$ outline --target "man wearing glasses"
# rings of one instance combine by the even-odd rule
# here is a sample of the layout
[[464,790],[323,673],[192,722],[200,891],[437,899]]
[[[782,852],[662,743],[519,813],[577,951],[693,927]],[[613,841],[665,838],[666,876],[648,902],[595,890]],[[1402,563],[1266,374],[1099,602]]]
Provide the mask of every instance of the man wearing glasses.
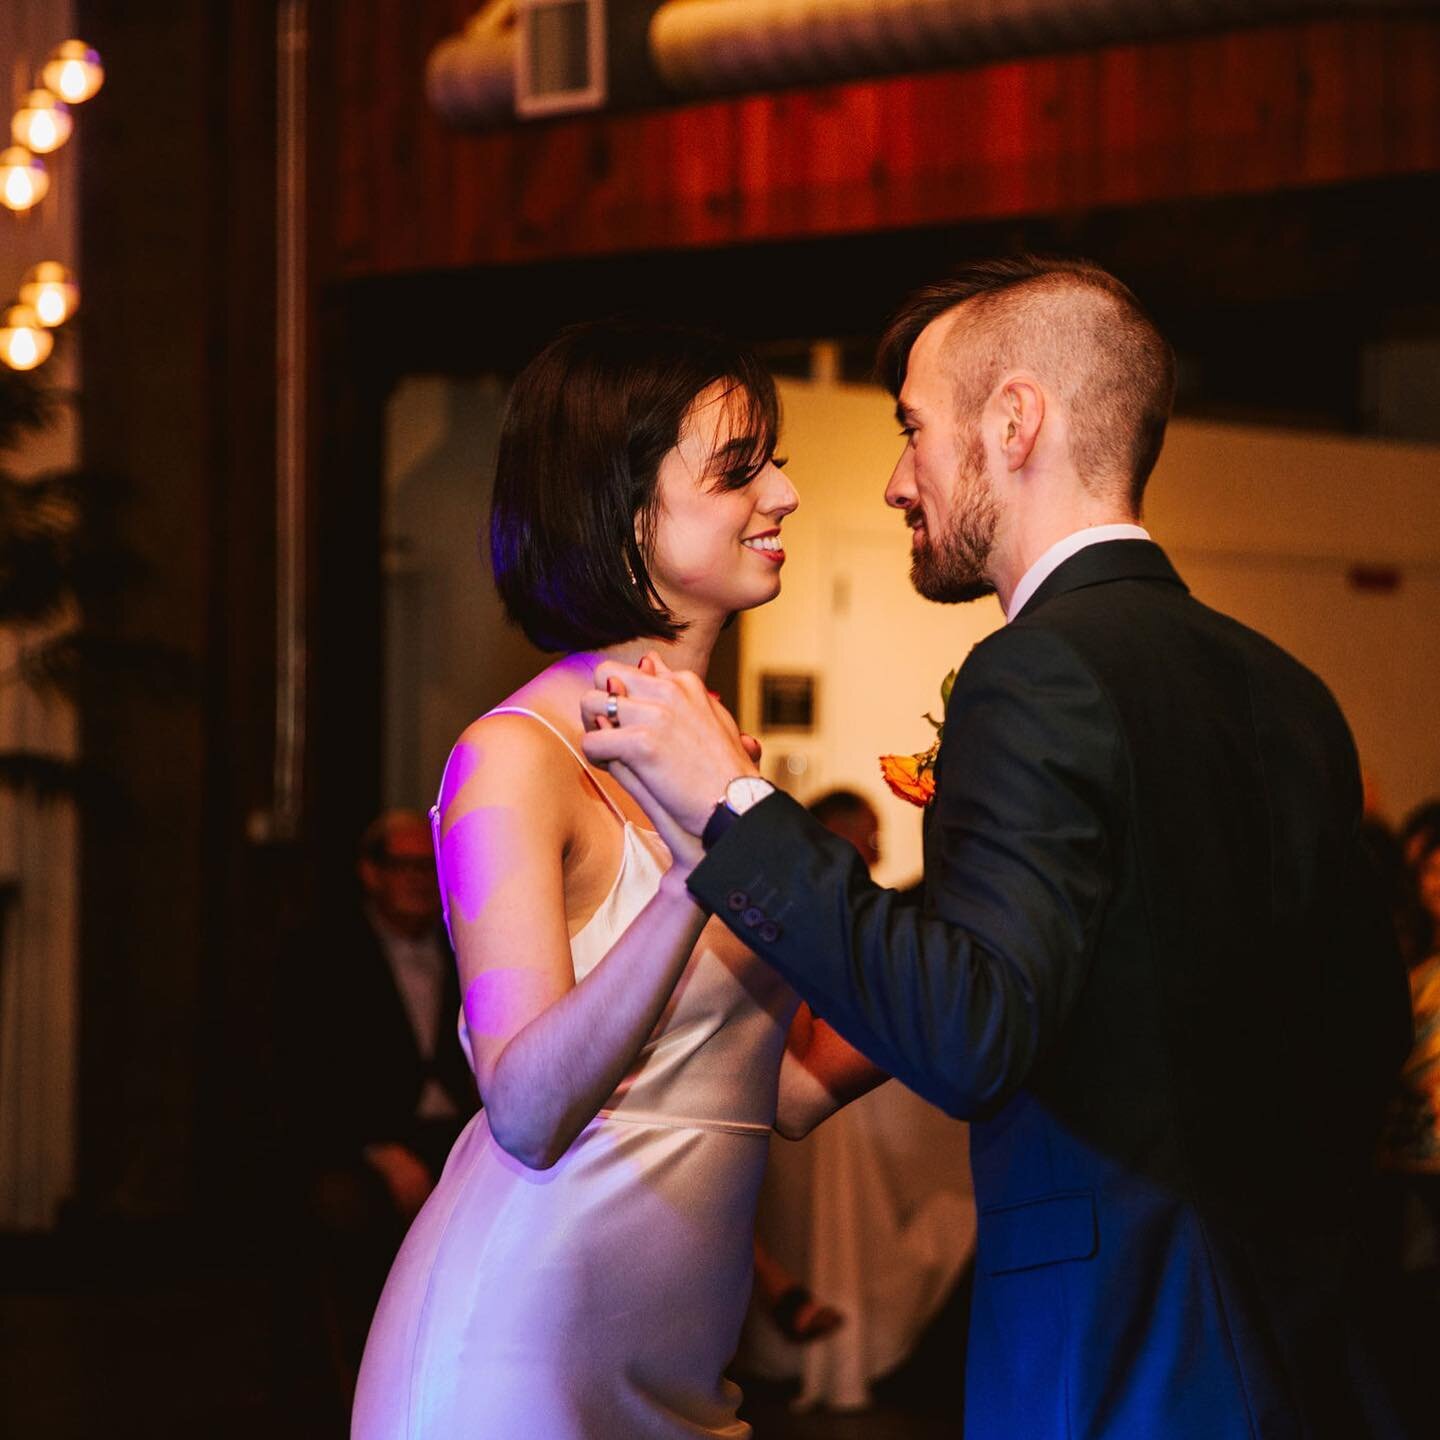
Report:
[[430,1192],[454,1141],[477,1107],[474,1083],[457,1039],[458,979],[443,927],[429,829],[419,813],[393,810],[372,821],[362,836],[356,866],[359,890],[349,910],[310,930],[299,945],[292,974],[300,992],[294,1014],[288,1109],[310,1217],[318,1226],[333,1341],[350,1380],[359,1361],[374,1304],[404,1232]]

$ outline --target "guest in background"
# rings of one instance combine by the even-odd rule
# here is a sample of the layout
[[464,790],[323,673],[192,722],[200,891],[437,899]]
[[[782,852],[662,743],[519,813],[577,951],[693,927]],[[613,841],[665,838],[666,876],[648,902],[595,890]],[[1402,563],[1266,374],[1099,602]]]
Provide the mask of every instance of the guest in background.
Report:
[[1388,907],[1400,951],[1408,963],[1415,957],[1421,928],[1411,873],[1399,835],[1378,817],[1367,817],[1362,821],[1360,836],[1377,884]]
[[808,807],[812,815],[835,834],[849,841],[860,854],[868,869],[873,870],[881,860],[879,816],[869,802],[857,792],[849,789],[834,789],[817,798]]
[[1372,773],[1362,769],[1363,802],[1360,837],[1376,882],[1383,894],[1390,913],[1399,949],[1407,964],[1416,959],[1421,927],[1412,875],[1402,837],[1389,822],[1376,780]]
[[1411,872],[1414,898],[1409,977],[1414,1021],[1414,1046],[1404,1066],[1378,1156],[1385,1180],[1377,1198],[1377,1233],[1386,1262],[1386,1279],[1394,1288],[1388,1298],[1390,1332],[1387,1345],[1397,1384],[1418,1433],[1432,1433],[1433,1386],[1430,1377],[1435,1336],[1440,1333],[1440,829],[1428,834],[1419,826],[1410,835],[1414,860]]
[[318,1255],[331,1349],[347,1390],[352,1383],[384,1277],[407,1227],[432,1189],[454,1140],[477,1107],[476,1090],[456,1035],[460,1003],[456,969],[443,929],[429,826],[417,812],[393,811],[375,819],[362,836],[357,866],[360,887],[349,910],[299,936],[292,970],[299,992],[292,1020],[290,1117],[309,1219],[318,1231]]
[[1401,828],[1400,839],[1407,861],[1414,866],[1419,860],[1420,852],[1440,837],[1440,797],[1432,797],[1414,808],[1407,816]]
[[1430,925],[1429,954],[1433,957],[1440,948],[1440,825],[1428,835],[1424,844],[1417,851],[1415,864],[1418,899]]
[[1413,873],[1419,921],[1415,957],[1409,972],[1415,1030],[1415,1045],[1401,1075],[1401,1094],[1384,1140],[1383,1153],[1387,1167],[1416,1177],[1415,1194],[1422,1196],[1436,1232],[1430,1237],[1436,1263],[1440,1267],[1440,834],[1431,834],[1416,852]]
[[[844,1313],[813,1294],[808,1285],[772,1252],[757,1232],[755,1243],[756,1298],[785,1340],[796,1345],[814,1344],[839,1330],[845,1322]],[[879,820],[872,807],[860,794],[850,790],[832,790],[809,808],[829,829],[851,841],[871,868],[881,859],[878,836]]]
[[[757,1263],[758,1288],[742,1342],[741,1363],[754,1374],[772,1380],[800,1378],[797,1409],[859,1410],[870,1406],[874,1383],[887,1376],[884,1403],[892,1409],[925,1411],[933,1388],[943,1392],[943,1415],[958,1415],[968,1296],[962,1281],[974,1247],[976,1220],[968,1165],[967,1128],[893,1081],[852,1103],[799,1143],[775,1139],[761,1200],[760,1235],[778,1269],[793,1269],[789,1305],[807,1304],[801,1315],[831,1309],[845,1320],[823,1335],[792,1335],[775,1305],[779,1284]],[[872,803],[855,790],[836,789],[819,796],[808,808],[831,831],[849,841],[872,869],[881,859],[881,821]],[[943,1357],[939,1366],[928,1363],[930,1327],[944,1329],[933,1349]]]
[[1382,859],[1381,874],[1386,880],[1398,873],[1400,900],[1397,915],[1397,934],[1406,963],[1413,968],[1431,957],[1438,947],[1434,914],[1426,899],[1425,858],[1440,841],[1440,798],[1431,798],[1414,808],[1407,816],[1395,838],[1388,870]]
[[806,1285],[785,1265],[773,1255],[757,1233],[754,1244],[755,1296],[764,1306],[770,1318],[785,1338],[796,1345],[814,1343],[840,1328],[844,1322],[844,1314],[814,1296]]

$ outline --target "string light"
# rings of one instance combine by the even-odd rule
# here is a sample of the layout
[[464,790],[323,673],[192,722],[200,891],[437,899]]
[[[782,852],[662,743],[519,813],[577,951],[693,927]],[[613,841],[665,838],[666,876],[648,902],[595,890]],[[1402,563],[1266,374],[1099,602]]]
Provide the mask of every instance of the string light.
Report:
[[37,89],[30,92],[12,120],[12,135],[15,143],[35,154],[48,154],[58,149],[69,139],[73,129],[73,122],[68,106],[46,89]]
[[0,201],[12,210],[19,212],[28,210],[42,199],[48,190],[49,178],[44,165],[22,146],[16,145],[0,151]]
[[44,66],[42,76],[45,86],[62,100],[71,105],[81,104],[95,95],[104,83],[105,73],[98,53],[79,40],[71,39],[58,45]]
[[[71,39],[58,44],[41,70],[44,87],[31,90],[11,119],[11,136],[16,143],[0,151],[0,202],[13,211],[26,212],[45,198],[50,182],[45,164],[36,157],[57,151],[71,136],[74,124],[69,107],[89,100],[103,86],[105,74],[99,55],[83,42]],[[55,343],[51,330],[65,323],[77,310],[80,294],[73,274],[61,263],[47,260],[34,266],[24,275],[17,302],[0,313],[0,362],[17,372],[35,369],[48,359]]]
[[41,325],[51,329],[63,324],[78,310],[79,292],[73,273],[59,262],[47,261],[32,267],[25,275],[19,291],[19,301],[33,309]]
[[0,359],[12,369],[19,371],[31,370],[44,363],[51,353],[54,341],[49,331],[42,326],[37,315],[31,307],[22,304],[9,307],[0,318]]

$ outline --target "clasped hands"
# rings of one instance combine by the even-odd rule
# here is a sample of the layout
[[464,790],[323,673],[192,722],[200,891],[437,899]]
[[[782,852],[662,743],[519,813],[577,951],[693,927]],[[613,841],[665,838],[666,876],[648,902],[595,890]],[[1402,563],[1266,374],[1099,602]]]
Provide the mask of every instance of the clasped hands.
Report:
[[671,670],[658,655],[651,652],[635,667],[608,660],[595,667],[595,688],[582,695],[583,746],[588,760],[607,769],[641,806],[680,865],[691,869],[703,855],[699,837],[732,778],[758,774],[759,746],[752,736],[742,735],[733,717],[693,671]]

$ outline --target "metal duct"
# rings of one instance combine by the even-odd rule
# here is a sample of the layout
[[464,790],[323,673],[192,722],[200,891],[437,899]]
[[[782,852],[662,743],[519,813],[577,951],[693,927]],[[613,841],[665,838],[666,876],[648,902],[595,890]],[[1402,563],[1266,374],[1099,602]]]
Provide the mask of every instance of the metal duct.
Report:
[[[426,88],[431,107],[454,124],[475,126],[511,122],[517,118],[515,68],[520,36],[520,7],[515,0],[489,0],[458,35],[442,41],[431,53],[427,63]],[[659,0],[603,0],[605,37],[604,80],[611,108],[633,109],[664,103],[668,98],[649,59],[648,29]]]
[[[1058,51],[1307,15],[1435,9],[1440,0],[663,0],[607,0],[611,108],[634,109],[673,98],[767,89],[980,62],[1048,50]],[[427,93],[433,109],[457,125],[482,125],[514,122],[516,15],[514,0],[489,0],[459,34],[438,44],[427,64]]]
[[1063,50],[1308,14],[1422,8],[1405,0],[667,0],[654,14],[650,32],[652,61],[671,92],[686,96],[761,89],[976,62],[1043,50]]
[[514,120],[516,27],[514,0],[491,0],[467,24],[462,32],[441,42],[431,51],[426,68],[426,95],[434,111],[457,123],[476,124],[496,123]]

